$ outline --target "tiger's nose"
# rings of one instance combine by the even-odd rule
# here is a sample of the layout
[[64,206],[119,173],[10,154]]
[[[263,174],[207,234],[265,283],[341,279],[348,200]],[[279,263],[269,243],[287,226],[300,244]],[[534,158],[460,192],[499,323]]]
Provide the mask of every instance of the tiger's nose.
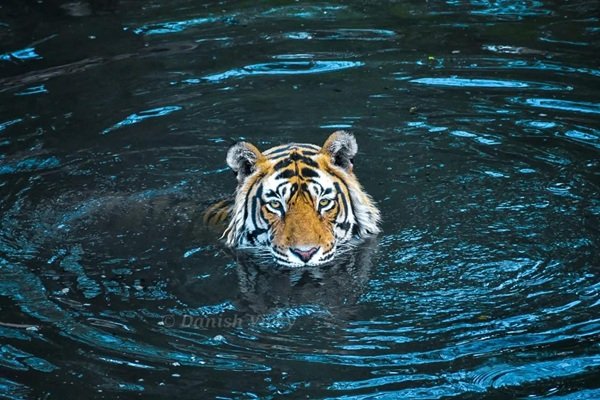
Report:
[[299,247],[295,247],[297,248],[290,248],[290,251],[304,262],[308,262],[312,257],[319,249],[319,247],[305,248]]

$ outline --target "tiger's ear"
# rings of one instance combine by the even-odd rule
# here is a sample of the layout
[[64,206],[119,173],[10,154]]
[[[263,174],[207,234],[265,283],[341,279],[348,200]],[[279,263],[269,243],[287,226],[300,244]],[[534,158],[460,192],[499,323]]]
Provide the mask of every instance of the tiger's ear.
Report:
[[340,130],[331,134],[322,146],[321,153],[325,154],[331,157],[331,162],[335,165],[344,169],[351,173],[352,170],[354,157],[357,152],[357,144],[353,135],[345,131]]
[[257,161],[263,157],[262,153],[252,144],[245,142],[238,142],[229,148],[226,159],[227,163],[232,170],[237,173],[237,178],[240,183],[248,176],[254,172]]

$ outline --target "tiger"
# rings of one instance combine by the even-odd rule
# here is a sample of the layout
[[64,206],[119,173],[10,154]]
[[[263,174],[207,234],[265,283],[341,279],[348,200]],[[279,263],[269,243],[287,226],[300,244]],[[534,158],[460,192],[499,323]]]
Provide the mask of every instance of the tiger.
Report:
[[371,196],[365,192],[353,171],[354,159],[358,149],[355,137],[347,131],[336,131],[329,136],[321,147],[313,144],[293,143],[276,146],[262,152],[250,142],[239,142],[230,147],[225,160],[237,177],[237,185],[234,195],[209,207],[204,214],[204,223],[211,225],[222,223],[225,227],[221,237],[230,249],[252,249],[281,265],[289,267],[315,266],[325,264],[333,260],[335,255],[351,248],[364,239],[375,236],[380,232],[380,212]]

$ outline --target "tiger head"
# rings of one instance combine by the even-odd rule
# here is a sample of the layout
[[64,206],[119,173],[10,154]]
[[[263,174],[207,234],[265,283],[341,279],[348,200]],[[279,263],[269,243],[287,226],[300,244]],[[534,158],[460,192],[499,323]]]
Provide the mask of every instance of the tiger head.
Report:
[[345,131],[336,131],[327,139],[322,147],[310,144],[300,144],[294,143],[278,146],[262,152],[250,143],[240,142],[230,148],[227,155],[227,163],[237,174],[238,185],[229,224],[224,234],[228,246],[242,248],[250,247],[269,254],[281,265],[290,266],[319,265],[332,260],[337,252],[350,247],[354,240],[378,234],[380,214],[371,197],[365,193],[353,172],[353,158],[357,151],[356,139]]

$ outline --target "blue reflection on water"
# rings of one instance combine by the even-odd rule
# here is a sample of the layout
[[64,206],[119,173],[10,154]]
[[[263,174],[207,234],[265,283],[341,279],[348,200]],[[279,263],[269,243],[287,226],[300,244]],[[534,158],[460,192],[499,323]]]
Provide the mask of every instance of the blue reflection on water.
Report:
[[[193,27],[221,21],[227,23],[235,21],[235,14],[223,17],[203,17],[195,18],[179,21],[170,21],[145,24],[132,30],[133,33],[140,35],[157,35],[179,33]],[[265,17],[278,16],[282,16],[300,18],[309,18],[313,19],[318,17],[333,18],[336,12],[346,9],[346,6],[308,6],[296,7],[292,6],[288,7],[273,8],[265,11],[260,15]]]
[[166,106],[142,111],[138,113],[131,114],[122,121],[103,131],[102,134],[106,134],[111,132],[122,127],[135,124],[149,118],[154,118],[164,116],[180,110],[183,108],[180,106]]
[[479,87],[484,88],[517,88],[521,89],[526,88],[531,88],[539,90],[573,90],[569,87],[560,88],[562,87],[540,83],[509,80],[480,79],[468,78],[460,78],[453,76],[452,77],[436,78],[421,78],[409,80],[409,82],[429,85],[455,87],[462,87],[475,88]]
[[[490,387],[497,388],[523,385],[546,379],[552,379],[556,380],[560,377],[570,376],[580,374],[600,365],[600,357],[594,356],[561,359],[550,361],[545,361],[523,365],[494,365],[492,374],[488,372],[486,377],[479,369],[469,374],[481,378],[477,383],[483,387]],[[483,368],[484,371],[490,368]]]
[[553,109],[565,111],[572,111],[584,113],[600,114],[600,103],[583,102],[562,100],[546,98],[530,98],[524,99],[518,98],[514,98],[513,101],[522,102],[535,107]]
[[[591,356],[571,359],[534,363],[521,366],[515,366],[506,364],[490,366],[484,366],[474,371],[462,371],[445,373],[441,382],[439,377],[425,374],[398,374],[359,381],[339,381],[332,384],[329,389],[334,390],[354,390],[368,388],[380,388],[386,385],[392,385],[403,382],[412,382],[417,381],[420,387],[385,392],[380,389],[378,399],[394,399],[398,398],[427,399],[470,393],[483,393],[491,389],[514,387],[521,385],[531,384],[543,380],[576,375],[587,371],[600,363],[600,358]],[[596,390],[587,391],[589,396],[573,397],[579,399],[591,399],[600,392]],[[437,385],[425,388],[425,381],[436,381]],[[371,398],[370,396],[353,398]]]
[[30,389],[26,386],[16,382],[0,377],[0,395],[4,396],[8,399],[13,400],[27,399],[30,398]]
[[[600,69],[584,67],[577,67],[562,63],[539,60],[516,59],[506,58],[479,58],[478,63],[458,64],[451,66],[455,69],[462,70],[472,70],[483,71],[490,70],[494,71],[503,70],[529,70],[538,72],[541,71],[552,71],[564,73],[592,75],[590,76],[600,77]],[[428,65],[428,61],[423,59],[415,61],[398,61],[398,64],[415,64],[421,66]],[[510,51],[518,53],[517,49],[534,54],[539,54],[544,52],[515,47]],[[505,48],[508,46],[502,46],[484,45],[484,49],[493,51],[499,47]],[[440,63],[439,68],[446,67]],[[437,61],[443,61],[442,58]]]
[[446,4],[459,7],[463,12],[463,9],[472,14],[478,15],[495,16],[509,16],[520,19],[526,16],[551,15],[551,11],[544,9],[544,3],[537,0],[516,1],[512,0],[447,0]]
[[20,61],[34,59],[42,59],[42,57],[37,53],[33,47],[32,47],[10,52],[0,54],[0,60],[5,61],[13,61],[17,60]]
[[23,119],[21,118],[18,118],[11,120],[1,123],[0,124],[0,132],[4,130],[8,127],[12,125],[16,124],[23,121]]
[[315,6],[313,5],[304,5],[300,6],[286,6],[269,9],[260,14],[264,16],[285,17],[292,17],[306,19],[335,18],[337,13],[348,8],[347,6],[343,5],[336,6],[328,5]]
[[48,91],[45,86],[46,85],[37,85],[39,86],[34,86],[27,89],[21,92],[15,93],[15,95],[20,96],[24,96],[43,93],[48,93]]
[[554,396],[550,398],[553,400],[596,400],[600,398],[600,389],[590,389],[586,390],[579,391],[561,396]]
[[600,138],[600,132],[596,131],[594,131],[595,134],[583,132],[582,131],[573,129],[574,130],[569,130],[565,132],[565,136],[574,139],[586,141],[598,141]]
[[[140,392],[145,390],[143,386],[141,385],[129,383],[120,383],[116,385],[118,389],[128,392]],[[109,387],[108,385],[104,387]]]
[[60,164],[60,160],[56,157],[52,156],[47,158],[39,158],[35,157],[3,165],[0,165],[0,175],[39,170],[50,169],[58,167]]
[[538,61],[531,63],[524,61],[516,61],[509,63],[509,67],[516,69],[522,68],[526,69],[541,70],[548,70],[565,72],[574,73],[582,73],[600,77],[600,70],[595,68],[575,67],[560,64],[541,61]]
[[523,120],[521,121],[517,121],[517,125],[521,125],[526,126],[533,128],[540,129],[547,129],[556,127],[558,125],[554,122],[548,121],[537,121],[527,120]]
[[338,29],[330,31],[328,30],[314,31],[302,31],[290,32],[284,35],[287,39],[296,40],[309,40],[313,39],[318,40],[348,40],[375,41],[388,40],[396,37],[398,35],[394,31],[382,29]]
[[218,21],[218,18],[196,18],[182,21],[174,21],[150,24],[144,25],[140,27],[133,29],[133,33],[141,35],[154,35],[167,34],[181,32],[191,27],[213,22]]
[[134,362],[118,359],[113,357],[109,357],[99,356],[98,359],[102,361],[104,361],[111,364],[122,365],[142,369],[156,369],[155,367],[142,363],[138,362]]
[[352,381],[339,381],[332,384],[329,389],[345,391],[369,388],[373,388],[380,387],[385,385],[394,384],[402,382],[414,382],[433,381],[437,379],[435,376],[422,374],[397,374],[393,375],[373,378],[364,380]]
[[[222,73],[206,76],[202,79],[213,82],[221,81],[230,78],[236,78],[251,75],[290,75],[311,74],[336,71],[364,66],[364,62],[350,61],[288,61],[284,62],[265,63],[249,65],[242,68],[234,69]],[[188,79],[184,83],[199,83],[200,80]]]

